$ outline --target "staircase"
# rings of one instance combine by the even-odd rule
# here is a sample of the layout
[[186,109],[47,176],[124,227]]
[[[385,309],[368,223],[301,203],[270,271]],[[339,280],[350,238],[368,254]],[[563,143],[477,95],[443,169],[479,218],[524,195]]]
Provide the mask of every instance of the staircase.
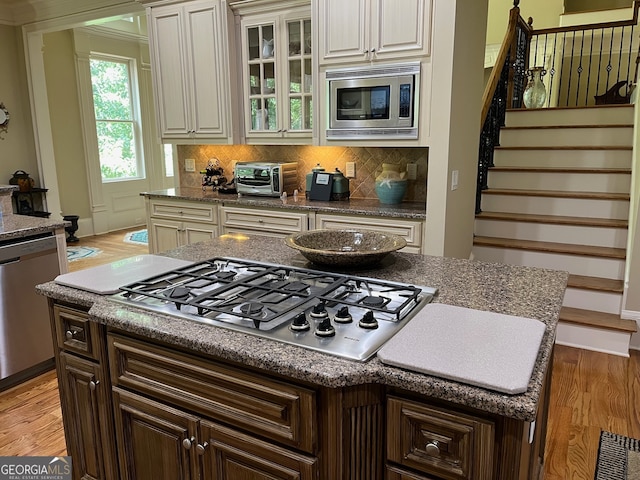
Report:
[[494,164],[488,175],[488,189],[482,192],[482,212],[476,216],[473,257],[477,260],[567,270],[570,276],[558,327],[556,343],[627,356],[631,336],[636,330],[636,322],[620,318],[625,268],[631,174],[634,107],[627,105],[584,107],[507,111],[506,127],[501,130],[499,147],[495,149]]

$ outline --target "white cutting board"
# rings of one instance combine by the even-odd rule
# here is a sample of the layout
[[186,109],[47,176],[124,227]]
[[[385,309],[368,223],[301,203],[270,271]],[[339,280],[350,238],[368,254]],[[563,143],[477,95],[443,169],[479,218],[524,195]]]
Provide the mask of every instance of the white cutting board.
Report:
[[143,254],[106,264],[57,276],[54,280],[54,283],[104,295],[117,293],[122,286],[173,270],[191,264],[192,262],[184,260],[149,254]]
[[545,324],[537,320],[436,303],[427,305],[378,351],[377,355],[383,363],[509,394],[526,392],[545,330]]

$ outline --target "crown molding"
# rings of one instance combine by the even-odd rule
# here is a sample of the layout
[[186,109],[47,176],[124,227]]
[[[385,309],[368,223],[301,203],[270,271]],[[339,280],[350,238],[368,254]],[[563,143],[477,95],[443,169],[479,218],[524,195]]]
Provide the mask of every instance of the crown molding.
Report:
[[93,11],[99,12],[104,9],[108,9],[114,7],[122,7],[131,6],[131,13],[142,10],[140,4],[134,0],[92,0],[89,2],[85,0],[0,0],[0,22],[5,22],[17,26],[38,22],[46,21],[68,16],[81,14],[90,16]]

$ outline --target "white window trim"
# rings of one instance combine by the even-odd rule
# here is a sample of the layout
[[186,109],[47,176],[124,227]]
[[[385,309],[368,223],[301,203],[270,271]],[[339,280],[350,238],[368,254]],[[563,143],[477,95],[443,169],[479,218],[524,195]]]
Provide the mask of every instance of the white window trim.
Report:
[[[137,75],[137,64],[136,59],[132,58],[95,52],[90,54],[89,60],[100,60],[110,62],[125,63],[128,65],[129,77],[129,94],[131,103],[136,151],[136,159],[138,176],[119,179],[103,179],[101,170],[100,175],[102,183],[109,183],[141,180],[146,178],[141,120],[141,113],[139,93],[139,85]],[[97,146],[97,132],[95,128],[96,118],[93,103],[93,90],[91,89],[92,94],[91,99],[91,108],[93,115],[93,125],[95,140],[96,155],[98,162],[98,166],[100,169],[100,161]],[[91,80],[91,75],[89,71],[89,77]]]

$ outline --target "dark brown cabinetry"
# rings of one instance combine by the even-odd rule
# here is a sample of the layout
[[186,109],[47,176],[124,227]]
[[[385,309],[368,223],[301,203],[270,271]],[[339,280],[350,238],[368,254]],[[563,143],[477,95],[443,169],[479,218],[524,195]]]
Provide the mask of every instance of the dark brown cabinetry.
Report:
[[51,306],[53,330],[56,341],[56,364],[67,447],[67,454],[73,458],[73,478],[77,480],[111,480],[117,478],[117,465],[115,461],[115,443],[110,385],[106,364],[106,350],[104,346],[104,335],[100,334],[101,326],[95,323],[89,322],[85,311],[58,305]]
[[493,476],[493,456],[495,436],[495,426],[491,421],[442,408],[437,408],[391,396],[387,400],[387,456],[388,460],[425,473],[452,480],[491,480]]
[[[241,478],[298,479],[317,479],[317,460],[313,455],[316,449],[315,391],[306,388],[251,373],[213,361],[118,335],[108,335],[110,357],[121,479],[196,479],[235,480]],[[292,450],[289,446],[307,453]],[[220,425],[217,421],[233,426]]]
[[318,386],[141,337],[136,337],[90,321],[84,309],[52,304],[51,311],[57,347],[56,356],[68,452],[74,459],[74,479],[169,480],[179,479],[226,480],[250,479],[301,480],[537,480],[542,465],[549,381],[547,376],[540,401],[538,420],[533,423],[493,414],[384,385],[368,384],[337,388]]

